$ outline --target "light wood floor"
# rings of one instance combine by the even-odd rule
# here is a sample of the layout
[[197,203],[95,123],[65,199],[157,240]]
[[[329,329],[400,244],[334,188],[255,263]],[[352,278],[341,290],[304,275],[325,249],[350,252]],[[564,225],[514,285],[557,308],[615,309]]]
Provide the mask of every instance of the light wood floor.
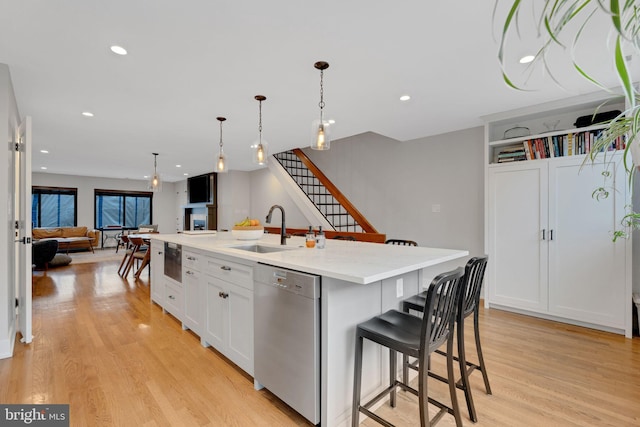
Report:
[[[34,342],[27,347],[17,342],[13,359],[0,360],[0,403],[70,403],[72,426],[293,426],[309,424],[267,391],[254,392],[252,380],[214,350],[201,347],[197,337],[181,328],[178,322],[149,301],[148,275],[143,273],[140,280],[122,279],[116,274],[117,261],[81,264],[34,273]],[[472,384],[480,426],[640,426],[640,338],[627,341],[624,337],[488,309],[481,317],[482,340],[494,395],[485,395],[479,372],[472,375]],[[385,404],[376,411],[400,426],[419,426],[416,398],[400,392],[398,408],[391,409]],[[446,401],[447,392],[442,384],[430,381],[430,393]],[[475,425],[468,418],[462,392],[457,396],[463,409],[463,423],[467,426]],[[438,425],[454,426],[452,417],[446,415]],[[434,370],[443,370],[442,359],[434,356]],[[363,426],[378,425],[368,419]]]

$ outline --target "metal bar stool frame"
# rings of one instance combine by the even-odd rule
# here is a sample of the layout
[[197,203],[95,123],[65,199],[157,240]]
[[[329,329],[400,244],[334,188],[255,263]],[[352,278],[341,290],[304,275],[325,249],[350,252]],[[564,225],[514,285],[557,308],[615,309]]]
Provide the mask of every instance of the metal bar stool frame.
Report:
[[[464,391],[465,397],[470,418],[473,422],[477,422],[477,415],[473,401],[469,379],[470,374],[475,370],[481,371],[483,377],[486,393],[492,395],[481,346],[479,330],[479,307],[480,293],[488,259],[488,256],[470,258],[465,267],[465,274],[463,282],[463,288],[456,315],[456,326],[458,354],[452,358],[459,363],[461,378],[456,383],[456,387]],[[464,340],[464,319],[472,314],[474,318],[474,335],[478,360],[478,364],[470,362],[466,359]],[[423,312],[427,293],[423,292],[403,301],[403,311],[408,313],[412,310]],[[403,360],[403,380],[407,381],[408,369],[416,369],[417,362],[409,363],[406,356]],[[446,383],[447,379],[430,371],[430,376]],[[436,349],[436,353],[447,356],[447,353]]]
[[[352,418],[352,427],[359,426],[359,413],[363,413],[384,426],[394,426],[369,409],[389,393],[391,407],[396,407],[396,391],[398,387],[417,396],[419,403],[421,426],[433,426],[447,413],[452,414],[458,427],[463,426],[457,401],[453,359],[450,355],[447,361],[451,407],[428,396],[427,380],[428,376],[428,369],[419,369],[419,386],[418,390],[397,379],[397,368],[396,357],[398,352],[417,358],[421,367],[428,367],[430,355],[446,341],[449,356],[453,349],[456,306],[460,298],[464,271],[461,267],[456,270],[441,274],[433,280],[427,291],[426,310],[432,315],[420,317],[396,310],[391,310],[357,325],[356,332]],[[361,405],[361,389],[363,344],[364,338],[389,348],[389,385],[367,403]],[[439,408],[438,413],[430,420],[428,406],[429,402]]]

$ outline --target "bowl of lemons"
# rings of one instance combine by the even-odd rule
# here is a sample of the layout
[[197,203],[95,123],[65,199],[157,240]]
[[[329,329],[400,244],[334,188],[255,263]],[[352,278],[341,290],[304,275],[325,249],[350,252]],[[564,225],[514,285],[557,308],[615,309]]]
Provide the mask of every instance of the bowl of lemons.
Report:
[[264,233],[264,227],[261,225],[259,220],[255,219],[245,218],[244,220],[237,223],[232,227],[231,233],[233,237],[239,240],[257,240],[261,238]]

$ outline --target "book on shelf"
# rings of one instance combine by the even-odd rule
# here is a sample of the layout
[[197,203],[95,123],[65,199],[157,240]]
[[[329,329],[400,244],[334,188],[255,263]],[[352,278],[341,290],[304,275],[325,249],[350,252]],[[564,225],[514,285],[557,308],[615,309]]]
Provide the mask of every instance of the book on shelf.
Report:
[[[496,157],[498,163],[526,160],[566,157],[586,154],[590,152],[594,146],[602,136],[602,129],[592,130],[573,132],[568,132],[565,134],[546,136],[524,140],[516,145],[512,145],[500,148]],[[616,138],[606,149],[601,147],[600,151],[624,150],[626,146],[626,136]]]

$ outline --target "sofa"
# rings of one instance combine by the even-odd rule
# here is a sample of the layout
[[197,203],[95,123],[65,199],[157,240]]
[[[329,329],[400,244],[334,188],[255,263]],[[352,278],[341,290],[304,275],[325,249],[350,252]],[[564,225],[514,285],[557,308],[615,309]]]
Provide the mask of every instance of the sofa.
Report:
[[67,227],[45,228],[34,228],[32,231],[32,237],[34,241],[37,241],[45,239],[55,239],[55,240],[72,238],[77,237],[89,237],[90,239],[91,246],[87,245],[87,241],[76,241],[68,242],[63,245],[60,245],[59,250],[90,250],[98,246],[100,242],[100,230],[90,230],[85,226],[80,226],[78,227]]

